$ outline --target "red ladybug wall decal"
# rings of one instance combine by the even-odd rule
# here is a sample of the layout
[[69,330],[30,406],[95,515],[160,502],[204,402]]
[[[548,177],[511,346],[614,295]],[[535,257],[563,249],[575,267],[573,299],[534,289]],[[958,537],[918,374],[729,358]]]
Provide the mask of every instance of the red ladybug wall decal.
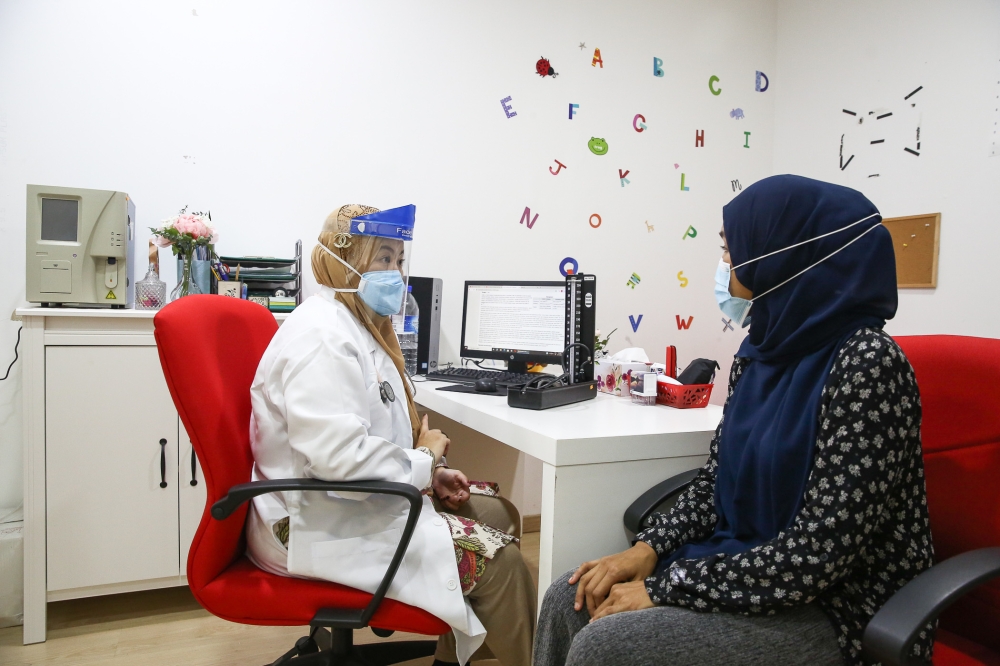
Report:
[[548,59],[541,57],[536,64],[536,71],[540,77],[551,76],[554,78],[558,75],[552,67]]

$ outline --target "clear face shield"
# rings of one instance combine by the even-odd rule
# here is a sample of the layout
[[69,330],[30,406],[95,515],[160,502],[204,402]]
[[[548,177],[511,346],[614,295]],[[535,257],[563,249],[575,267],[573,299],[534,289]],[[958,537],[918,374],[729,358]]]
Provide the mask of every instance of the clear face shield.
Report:
[[339,234],[334,244],[337,248],[350,246],[352,236],[365,236],[374,238],[375,250],[371,263],[367,266],[351,266],[335,253],[320,244],[321,248],[361,277],[358,289],[338,289],[334,291],[356,292],[369,308],[379,316],[393,316],[396,325],[395,315],[399,315],[401,332],[407,303],[407,294],[413,230],[415,219],[415,205],[410,205],[372,213],[351,219],[349,234]]

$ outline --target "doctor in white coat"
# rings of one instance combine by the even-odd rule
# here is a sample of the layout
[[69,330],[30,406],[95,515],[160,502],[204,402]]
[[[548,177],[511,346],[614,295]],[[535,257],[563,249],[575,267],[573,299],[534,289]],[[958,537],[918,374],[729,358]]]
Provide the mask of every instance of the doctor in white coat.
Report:
[[[367,206],[348,205],[329,215],[312,258],[312,267],[322,292],[301,304],[280,327],[261,360],[251,390],[252,407],[251,440],[255,459],[254,480],[307,477],[336,481],[379,480],[407,483],[433,494],[452,510],[469,500],[469,482],[459,471],[446,468],[443,458],[450,440],[418,420],[409,383],[404,381],[403,358],[388,315],[398,312],[402,301],[403,241],[411,237],[413,224],[382,224],[353,218],[379,212]],[[504,547],[511,537],[496,531],[483,537],[485,558],[469,592],[468,571],[460,576],[452,530],[427,496],[404,559],[386,596],[428,611],[453,627],[454,639],[441,638],[436,663],[466,662],[484,641],[505,666],[529,665],[535,618],[535,591],[517,547]],[[400,539],[409,509],[404,499],[386,495],[286,492],[255,497],[247,526],[248,554],[259,567],[276,574],[329,580],[369,592],[377,589]]]

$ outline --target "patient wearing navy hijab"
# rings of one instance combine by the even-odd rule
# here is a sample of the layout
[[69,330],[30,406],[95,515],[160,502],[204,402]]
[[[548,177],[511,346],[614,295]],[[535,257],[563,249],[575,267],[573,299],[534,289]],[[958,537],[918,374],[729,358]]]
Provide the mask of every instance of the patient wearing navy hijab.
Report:
[[[668,511],[652,514],[628,551],[585,563],[554,582],[546,593],[536,635],[534,665],[728,664],[864,664],[861,639],[868,621],[896,591],[930,565],[933,559],[920,440],[920,401],[913,370],[899,347],[881,328],[896,313],[897,295],[893,246],[876,207],[856,190],[787,174],[768,178],[747,188],[723,208],[723,252],[715,294],[724,313],[748,330],[731,367],[728,398],[705,465]],[[913,647],[915,659],[930,662],[934,627],[926,627]]]

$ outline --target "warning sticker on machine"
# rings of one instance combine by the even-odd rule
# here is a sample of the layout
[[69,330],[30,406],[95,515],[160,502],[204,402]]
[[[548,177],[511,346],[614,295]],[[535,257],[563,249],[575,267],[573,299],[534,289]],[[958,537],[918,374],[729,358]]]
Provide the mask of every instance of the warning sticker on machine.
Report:
[[109,291],[106,297],[106,300],[117,300],[113,290],[109,290]]

